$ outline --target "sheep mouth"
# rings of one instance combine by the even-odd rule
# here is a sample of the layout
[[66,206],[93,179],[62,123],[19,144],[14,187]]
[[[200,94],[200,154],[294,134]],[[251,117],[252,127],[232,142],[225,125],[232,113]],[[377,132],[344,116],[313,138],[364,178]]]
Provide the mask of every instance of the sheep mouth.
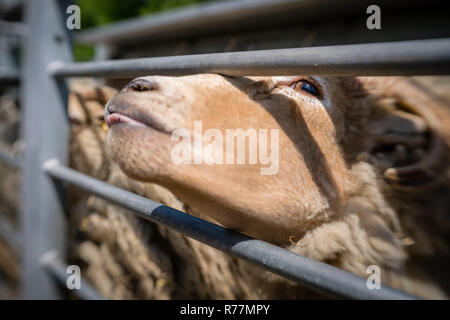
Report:
[[170,132],[165,129],[163,125],[157,122],[150,117],[144,114],[140,113],[127,114],[116,112],[112,112],[107,115],[104,119],[108,127],[111,128],[116,125],[121,124],[129,125],[137,127],[142,127],[155,130],[163,133],[170,134]]
[[119,123],[126,123],[132,125],[144,127],[149,127],[145,123],[135,120],[127,116],[121,114],[115,113],[113,113],[105,118],[106,125],[107,124],[110,128],[114,125],[115,125]]

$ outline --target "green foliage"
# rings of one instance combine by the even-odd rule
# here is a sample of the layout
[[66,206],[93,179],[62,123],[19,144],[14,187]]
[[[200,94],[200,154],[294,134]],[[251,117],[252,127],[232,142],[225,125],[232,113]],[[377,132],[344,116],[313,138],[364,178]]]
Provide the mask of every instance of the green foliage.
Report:
[[82,61],[88,61],[93,59],[94,55],[94,46],[90,45],[86,45],[77,43],[76,42],[73,48],[73,52],[74,60],[79,62]]
[[145,6],[144,6],[139,10],[139,14],[142,15],[149,14],[157,12],[171,9],[191,4],[209,1],[211,0],[147,0]]
[[[161,11],[168,10],[187,5],[201,2],[212,1],[210,0],[77,0],[81,10],[81,24],[82,30],[103,25],[130,18],[156,13]],[[77,61],[84,61],[93,59],[94,50],[92,46],[75,44],[74,49],[74,59]]]
[[125,0],[78,0],[78,5],[80,6],[82,19],[81,20],[83,29],[98,26],[129,18],[150,14],[183,6],[196,3],[209,1],[207,0]]

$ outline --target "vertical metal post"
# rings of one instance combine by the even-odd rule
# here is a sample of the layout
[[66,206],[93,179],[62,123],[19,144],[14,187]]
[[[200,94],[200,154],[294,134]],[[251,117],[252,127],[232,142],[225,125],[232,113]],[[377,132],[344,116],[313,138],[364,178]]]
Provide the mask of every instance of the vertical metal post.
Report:
[[65,221],[63,203],[60,198],[61,190],[42,172],[41,165],[47,158],[57,158],[62,163],[67,163],[68,138],[67,101],[67,92],[63,83],[57,83],[49,74],[47,68],[50,62],[55,60],[66,61],[72,61],[71,45],[65,23],[66,15],[66,9],[64,1],[51,0],[27,0],[26,5],[26,22],[30,31],[25,44],[25,54],[24,68],[22,73],[24,114],[23,131],[25,139],[25,149],[23,173],[22,201],[22,228],[24,237],[23,250],[23,276],[22,291],[24,299],[56,299],[61,297],[57,283],[43,270],[39,260],[45,252],[56,249],[64,258],[65,246]]
[[0,32],[0,67],[4,67],[5,68],[14,70],[15,68],[16,67],[11,54],[11,49],[10,40],[8,35],[2,34]]
[[111,45],[102,43],[101,43],[95,45],[95,60],[98,61],[106,60],[111,59],[113,50],[113,48]]

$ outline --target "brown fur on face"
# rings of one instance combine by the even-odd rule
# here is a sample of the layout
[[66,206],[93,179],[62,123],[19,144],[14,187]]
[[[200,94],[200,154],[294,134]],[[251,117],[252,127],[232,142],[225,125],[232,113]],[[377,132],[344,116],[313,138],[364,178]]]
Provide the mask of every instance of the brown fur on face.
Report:
[[[127,87],[112,99],[106,107],[105,118],[112,113],[121,113],[146,125],[114,124],[108,135],[109,144],[115,158],[123,170],[132,177],[144,181],[156,182],[168,188],[197,213],[211,217],[226,227],[284,246],[293,245],[291,249],[307,256],[331,263],[361,275],[365,275],[365,268],[372,263],[394,271],[389,282],[401,288],[397,275],[403,272],[407,253],[400,214],[404,211],[411,216],[425,212],[427,208],[402,209],[414,195],[409,193],[433,188],[447,178],[448,156],[447,148],[449,115],[443,104],[403,78],[347,78],[301,77],[316,83],[320,90],[320,98],[296,91],[288,86],[278,85],[300,77],[232,78],[218,75],[205,74],[185,77],[141,77],[151,83],[151,89]],[[175,165],[171,159],[171,150],[177,142],[170,139],[171,132],[179,128],[193,129],[194,120],[202,120],[204,131],[210,128],[217,128],[225,135],[225,129],[279,129],[279,170],[275,175],[261,176],[259,165],[211,165],[203,164]]]
[[[327,95],[320,101],[312,97],[299,94],[286,87],[272,89],[269,95],[262,83],[269,83],[273,79],[227,78],[216,75],[201,75],[179,78],[155,77],[148,78],[158,83],[159,89],[155,91],[138,92],[125,90],[109,102],[107,110],[127,114],[134,118],[149,117],[161,130],[120,124],[112,127],[109,136],[109,141],[116,158],[123,169],[132,176],[142,180],[158,182],[168,187],[196,211],[209,212],[213,218],[228,227],[281,244],[287,244],[290,236],[298,236],[313,225],[328,218],[331,211],[335,211],[343,195],[345,179],[349,175],[339,146],[336,142],[343,129],[343,110],[337,108],[333,102],[339,96]],[[276,175],[261,176],[259,165],[176,165],[171,162],[170,151],[176,142],[170,141],[170,132],[177,128],[192,129],[195,120],[203,120],[203,130],[216,127],[225,135],[225,129],[280,129],[280,150],[279,169]],[[340,93],[335,87],[339,84],[331,79],[321,79],[323,90]]]

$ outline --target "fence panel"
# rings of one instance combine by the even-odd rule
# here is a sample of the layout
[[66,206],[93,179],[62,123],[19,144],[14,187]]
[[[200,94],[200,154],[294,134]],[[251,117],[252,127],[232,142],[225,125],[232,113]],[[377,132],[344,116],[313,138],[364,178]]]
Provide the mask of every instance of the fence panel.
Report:
[[65,252],[66,235],[65,218],[61,196],[61,190],[41,170],[42,162],[49,158],[57,158],[62,163],[67,163],[68,136],[69,132],[67,113],[67,94],[62,80],[57,82],[47,73],[47,65],[54,60],[70,61],[72,56],[70,43],[64,21],[65,6],[59,7],[63,2],[52,0],[33,1],[26,2],[26,22],[32,32],[26,39],[24,68],[21,81],[23,85],[22,104],[24,112],[23,125],[23,132],[25,140],[21,218],[24,238],[23,249],[23,298],[28,299],[52,299],[61,298],[60,291],[50,275],[43,270],[39,261],[42,255],[50,250],[55,249],[61,252]]

